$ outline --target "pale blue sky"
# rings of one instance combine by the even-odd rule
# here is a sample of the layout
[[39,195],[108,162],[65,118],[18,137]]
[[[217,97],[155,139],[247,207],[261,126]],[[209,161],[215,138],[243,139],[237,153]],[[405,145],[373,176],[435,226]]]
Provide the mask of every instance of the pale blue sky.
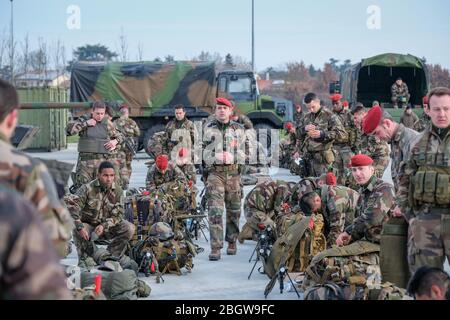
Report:
[[[331,57],[343,60],[349,57],[354,63],[363,58],[386,52],[407,53],[427,58],[428,62],[441,64],[450,69],[450,2],[445,0],[318,0],[314,1],[298,0],[255,0],[256,68],[260,71],[269,66],[279,67],[290,61],[304,60],[308,64],[320,66]],[[229,52],[251,61],[251,0],[229,0],[225,1],[189,0],[172,1],[154,0],[14,0],[14,27],[16,40],[22,40],[25,34],[29,33],[32,47],[36,47],[38,37],[43,37],[50,45],[60,38],[66,44],[69,60],[72,49],[85,44],[103,43],[112,50],[119,51],[119,35],[123,26],[129,45],[129,60],[136,60],[138,42],[142,43],[146,60],[171,54],[177,59],[189,59],[203,51],[218,52],[224,56]],[[366,25],[369,15],[366,11],[370,5],[377,5],[381,10],[381,30],[369,30]],[[66,12],[69,5],[77,5],[81,11],[81,29],[69,30],[65,24],[70,15]],[[4,31],[9,35],[10,11],[10,0],[0,0],[0,35]]]

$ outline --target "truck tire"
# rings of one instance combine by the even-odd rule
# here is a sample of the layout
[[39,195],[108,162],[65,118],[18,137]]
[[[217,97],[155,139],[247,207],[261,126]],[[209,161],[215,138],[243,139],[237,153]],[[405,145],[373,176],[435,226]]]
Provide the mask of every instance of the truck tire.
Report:
[[147,129],[147,130],[144,136],[142,148],[144,149],[147,154],[148,154],[147,146],[149,141],[152,137],[154,133],[162,131],[166,130],[165,129],[165,125],[161,124],[157,124]]
[[[270,130],[273,129],[277,129],[272,126],[272,125],[265,123],[258,123],[254,125],[254,129],[256,130],[257,136],[257,141],[264,144],[264,141],[267,141],[267,153],[270,157],[271,153],[271,139]],[[265,130],[261,130],[261,131],[258,129],[267,129]]]

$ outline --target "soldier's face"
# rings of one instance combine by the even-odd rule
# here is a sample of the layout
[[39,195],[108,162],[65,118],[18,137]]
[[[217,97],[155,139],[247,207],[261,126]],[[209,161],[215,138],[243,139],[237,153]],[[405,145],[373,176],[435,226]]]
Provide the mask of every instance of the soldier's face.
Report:
[[92,118],[98,122],[101,122],[103,119],[105,115],[106,111],[106,109],[102,108],[97,108],[92,111]]
[[366,115],[366,112],[362,111],[361,111],[354,113],[354,122],[357,127],[361,128],[362,121]]
[[412,109],[406,109],[405,112],[406,114],[411,115],[412,113]]
[[376,127],[375,130],[369,135],[373,135],[383,141],[387,141],[387,142],[391,140],[391,136],[389,128],[384,124],[386,123],[382,123]]
[[313,200],[313,207],[312,212],[318,212],[321,208],[322,202],[321,204],[321,199],[319,195],[316,195]]
[[318,99],[314,99],[316,100],[312,100],[309,104],[308,102],[306,105],[309,112],[316,113],[320,110],[321,106],[320,105],[320,100]]
[[429,108],[428,113],[434,126],[441,129],[446,128],[450,125],[450,95],[436,96],[433,95],[429,101]]
[[337,112],[341,111],[343,107],[342,106],[342,102],[340,101],[336,101],[332,103],[333,107],[333,109],[336,113]]
[[175,109],[175,116],[178,121],[179,121],[183,120],[185,116],[185,112],[184,109]]
[[108,188],[110,188],[112,185],[115,179],[115,173],[114,169],[110,168],[104,168],[98,175],[98,177],[100,184]]
[[403,82],[402,80],[396,80],[396,84],[399,86],[401,86]]
[[218,120],[225,123],[228,122],[232,113],[232,109],[226,106],[222,105],[216,105],[215,111],[215,115]]
[[126,108],[122,108],[120,111],[122,117],[127,118],[129,117],[129,110]]
[[374,167],[372,166],[361,166],[359,167],[353,167],[351,168],[353,176],[358,185],[365,185],[370,179],[373,176],[374,172]]

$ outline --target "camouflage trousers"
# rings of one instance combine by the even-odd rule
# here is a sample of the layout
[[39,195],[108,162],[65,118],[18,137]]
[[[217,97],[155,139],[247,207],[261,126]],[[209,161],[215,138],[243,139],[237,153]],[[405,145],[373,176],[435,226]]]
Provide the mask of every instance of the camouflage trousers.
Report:
[[128,176],[128,181],[131,177],[132,171],[132,166],[131,164],[133,159],[133,155],[131,153],[127,152],[125,152],[126,156],[125,156],[127,172]]
[[259,231],[258,224],[262,222],[265,226],[272,225],[270,226],[275,226],[275,222],[271,219],[271,215],[263,211],[259,210],[255,208],[251,208],[247,206],[244,205],[244,211],[246,219],[247,220],[246,225],[252,229],[253,236],[254,235],[258,235]]
[[226,210],[226,223],[225,240],[229,242],[235,242],[239,233],[239,221],[241,210],[241,192],[240,175],[236,172],[209,172],[206,184],[206,195],[208,210],[211,248],[215,249],[219,249],[223,248],[223,220],[224,206]]
[[126,152],[122,151],[117,152],[117,157],[114,158],[110,160],[118,169],[119,171],[121,182],[121,186],[123,190],[127,190],[128,188],[129,183],[130,173],[127,166],[126,157]]
[[[307,153],[305,160],[307,162],[308,172],[307,177],[318,177],[328,172],[329,169],[333,166],[334,158],[331,150],[327,151],[317,152],[311,153]],[[325,152],[327,152],[328,160],[325,156]]]
[[337,179],[337,185],[346,185],[348,179],[350,179],[351,173],[350,169],[348,167],[351,157],[354,155],[349,146],[343,146],[335,145],[333,147],[335,156],[335,160],[333,164],[333,168],[335,172]]
[[[107,248],[108,252],[109,252],[114,256],[119,257],[123,254],[128,243],[132,239],[135,230],[135,226],[126,220],[122,220],[120,223],[106,231],[104,233],[100,238],[101,239],[111,240]],[[77,248],[79,260],[84,259],[88,257],[93,257],[94,251],[93,243],[91,241],[87,241],[81,237],[78,231],[74,228],[73,233],[74,242]],[[97,227],[83,222],[85,228],[90,236],[93,231]]]
[[445,256],[450,263],[450,214],[427,213],[417,215],[409,221],[408,236],[408,261],[411,273],[413,274],[419,267],[424,266],[435,267],[443,269],[445,258]]
[[97,178],[98,170],[99,166],[102,162],[107,161],[111,162],[115,166],[116,179],[116,183],[120,183],[118,184],[121,185],[120,169],[120,165],[119,161],[116,157],[116,155],[113,156],[104,154],[97,159],[85,159],[79,156],[76,168],[75,176],[75,180],[73,181],[74,185],[80,186],[88,183]]

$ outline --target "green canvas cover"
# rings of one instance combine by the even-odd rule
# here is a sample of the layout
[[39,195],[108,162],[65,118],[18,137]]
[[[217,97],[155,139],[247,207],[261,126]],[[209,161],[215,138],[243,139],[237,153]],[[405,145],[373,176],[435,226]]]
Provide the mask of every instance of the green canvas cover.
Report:
[[390,53],[386,53],[365,59],[362,60],[361,67],[372,66],[395,67],[404,67],[423,68],[423,62],[418,58],[409,54],[406,55]]

